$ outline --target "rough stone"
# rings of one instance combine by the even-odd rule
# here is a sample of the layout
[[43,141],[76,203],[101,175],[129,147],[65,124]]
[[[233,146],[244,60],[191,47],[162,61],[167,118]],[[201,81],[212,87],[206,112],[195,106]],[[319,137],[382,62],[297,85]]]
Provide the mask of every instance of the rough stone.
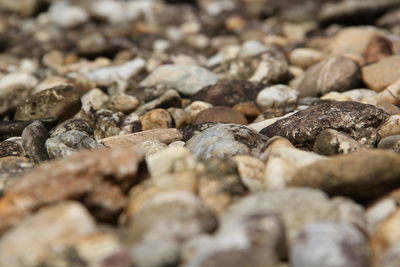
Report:
[[0,159],[1,157],[14,156],[25,156],[25,152],[22,145],[22,141],[20,137],[14,137],[7,139],[4,141],[0,142]]
[[4,157],[0,158],[0,194],[4,192],[1,191],[6,191],[8,187],[18,180],[19,180],[21,176],[31,170],[35,166],[28,158],[19,156],[10,156],[8,157]]
[[23,131],[21,137],[22,141],[22,145],[26,154],[27,154],[32,161],[36,163],[40,163],[49,159],[49,156],[47,152],[45,144],[46,140],[50,137],[49,133],[42,123],[42,122],[38,121],[34,121],[34,122],[27,126]]
[[171,115],[167,110],[163,109],[154,109],[150,111],[139,117],[140,123],[141,121],[142,130],[146,131],[147,130],[162,128],[171,128],[175,126],[174,121]]
[[86,133],[90,136],[93,136],[93,130],[91,126],[90,126],[88,122],[82,119],[69,119],[58,125],[51,130],[50,131],[50,136],[53,137],[69,131],[74,130]]
[[316,153],[323,155],[329,156],[339,154],[346,154],[354,152],[362,149],[363,147],[356,141],[352,138],[346,135],[335,130],[330,129],[326,129],[321,131],[315,141],[313,149]]

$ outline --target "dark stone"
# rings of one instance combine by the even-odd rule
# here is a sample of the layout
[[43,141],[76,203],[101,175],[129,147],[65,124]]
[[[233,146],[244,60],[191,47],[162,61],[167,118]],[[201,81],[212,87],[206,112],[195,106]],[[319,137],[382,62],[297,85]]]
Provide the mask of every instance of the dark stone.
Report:
[[15,156],[25,156],[25,152],[22,146],[22,143],[21,138],[17,137],[15,138],[11,138],[0,143],[0,157]]
[[49,138],[49,134],[47,130],[44,126],[40,121],[35,121],[24,129],[21,136],[22,138],[22,145],[26,153],[33,162],[38,163],[48,160],[49,158],[45,145],[46,140]]
[[379,141],[379,136],[377,133],[377,129],[389,116],[386,112],[372,105],[349,101],[337,102],[332,101],[313,106],[298,112],[287,118],[279,120],[259,132],[269,137],[280,136],[287,138],[294,144],[308,146],[312,146],[316,138],[322,130],[330,128],[338,131],[343,132],[364,144],[373,145]]

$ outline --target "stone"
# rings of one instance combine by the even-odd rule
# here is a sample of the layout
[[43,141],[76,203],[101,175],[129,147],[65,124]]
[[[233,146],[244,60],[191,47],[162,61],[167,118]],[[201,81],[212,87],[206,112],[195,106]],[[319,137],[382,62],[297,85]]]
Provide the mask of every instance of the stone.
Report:
[[324,57],[324,53],[320,51],[314,49],[306,48],[297,48],[293,50],[292,50],[289,55],[289,59],[291,64],[302,68],[302,69],[306,69],[311,66],[321,61]]
[[109,102],[107,103],[107,107],[112,110],[119,112],[121,112],[127,114],[133,111],[139,106],[139,102],[137,98],[123,93],[118,93],[118,94],[111,96]]
[[392,84],[397,81],[400,74],[400,55],[394,55],[382,59],[375,63],[362,67],[362,77],[364,82],[369,88],[379,92],[383,90],[388,86]]
[[291,88],[285,85],[275,85],[263,89],[258,93],[256,101],[259,106],[264,110],[268,108],[272,108],[290,105],[295,105],[299,94],[297,90]]
[[321,189],[330,195],[335,195],[346,196],[359,201],[369,201],[381,196],[394,188],[400,184],[399,175],[400,171],[399,164],[400,156],[392,152],[381,150],[371,150],[367,151],[360,151],[344,155],[335,156],[328,159],[316,162],[301,169],[297,172],[289,184],[292,186],[304,186]]
[[261,111],[255,103],[251,102],[243,102],[241,103],[237,104],[231,108],[245,116],[248,121],[252,121],[256,118],[261,114]]
[[76,130],[71,130],[66,132],[65,132],[58,135],[50,138],[46,140],[45,145],[49,157],[53,159],[66,157],[71,155],[79,151],[87,149],[100,148],[104,146],[98,143],[87,134],[87,133]]
[[49,133],[41,121],[34,121],[24,129],[21,136],[22,144],[25,152],[34,163],[40,163],[49,159],[49,156],[47,152],[45,144],[46,140],[50,137]]
[[214,85],[206,87],[201,90],[196,94],[192,98],[193,100],[202,101],[218,106],[233,106],[242,102],[255,101],[258,93],[263,87],[263,85],[258,83],[244,80],[221,80]]
[[140,122],[142,127],[142,130],[146,131],[147,130],[162,128],[171,128],[175,126],[174,123],[173,119],[171,115],[167,110],[163,109],[154,109],[150,111],[139,117]]
[[1,157],[14,156],[25,156],[25,152],[22,145],[22,141],[20,137],[11,137],[13,138],[9,138],[4,141],[0,142],[0,159]]
[[201,101],[194,101],[184,108],[184,109],[189,115],[192,121],[195,119],[198,114],[204,110],[206,110],[213,107],[213,105],[209,103]]
[[90,105],[95,109],[100,109],[104,108],[107,102],[109,101],[110,97],[105,93],[101,90],[97,88],[93,88],[82,96],[81,98],[82,106],[85,106]]
[[380,199],[368,207],[366,213],[368,221],[369,227],[369,233],[374,234],[382,223],[385,220],[390,216],[397,210],[397,206],[396,191],[394,191],[392,196],[391,194],[384,197]]
[[366,229],[367,225],[363,208],[350,200],[342,198],[337,198],[329,199],[322,191],[306,188],[292,188],[288,189],[266,192],[252,194],[241,199],[229,207],[229,213],[238,216],[242,214],[247,214],[250,210],[253,214],[259,212],[262,214],[268,213],[278,215],[281,219],[284,226],[289,247],[292,247],[295,242],[296,238],[303,228],[311,223],[323,221],[327,222],[346,223],[354,224],[361,229]]
[[68,199],[81,199],[88,208],[95,207],[93,214],[99,219],[112,222],[125,206],[126,202],[125,192],[134,185],[140,182],[144,175],[141,166],[143,156],[135,147],[124,147],[122,148],[107,148],[90,150],[77,153],[65,159],[52,161],[39,166],[29,173],[23,176],[11,186],[0,200],[0,233],[19,223],[22,219],[41,207]]
[[202,111],[198,113],[194,121],[195,124],[209,122],[222,122],[240,124],[245,125],[248,123],[246,118],[240,113],[228,107],[218,106],[217,107],[213,107]]
[[192,119],[191,118],[188,112],[184,110],[185,109],[170,107],[172,108],[168,108],[168,111],[172,117],[174,122],[175,122],[175,126],[176,128],[180,128],[182,127],[190,124]]
[[148,156],[162,151],[168,147],[167,145],[158,140],[150,140],[146,141],[136,144],[137,148],[138,148],[143,152],[146,157]]
[[377,147],[381,149],[389,149],[393,151],[393,152],[400,153],[400,135],[393,135],[388,137],[382,138],[382,140],[378,143]]
[[86,133],[90,136],[93,136],[93,130],[91,126],[90,126],[88,122],[82,119],[69,119],[58,125],[51,130],[50,131],[50,137],[54,137],[69,131],[74,130]]
[[67,2],[61,1],[63,2],[54,2],[50,7],[49,12],[49,16],[52,22],[59,26],[67,28],[75,27],[88,21],[89,20],[89,16],[86,11],[78,6],[68,5]]
[[166,144],[173,143],[171,142],[183,140],[182,134],[177,129],[169,128],[167,129],[155,129],[129,134],[109,137],[100,140],[101,143],[108,147],[112,147],[133,145],[148,141],[156,140]]
[[341,92],[352,89],[357,88],[361,81],[361,73],[360,68],[357,63],[350,59],[343,57],[330,57],[314,65],[307,70],[303,78],[297,88],[301,97],[310,96],[316,96],[333,91]]
[[234,124],[221,124],[212,127],[201,132],[188,140],[185,146],[191,150],[199,159],[208,159],[213,157],[224,158],[232,156],[245,154],[250,155],[257,156],[268,139],[266,137],[247,127]]
[[341,131],[345,131],[348,135],[363,144],[375,144],[378,140],[376,130],[387,118],[389,115],[380,109],[368,104],[363,104],[356,102],[347,101],[341,102],[327,102],[312,106],[304,110],[298,112],[284,119],[279,120],[273,124],[261,130],[260,133],[270,137],[278,135],[289,139],[294,144],[312,144],[321,131],[329,128]]
[[0,3],[0,9],[17,13],[23,16],[31,16],[36,10],[39,5],[39,0],[24,0],[16,2],[11,0],[5,0]]
[[63,250],[67,249],[73,242],[86,235],[94,233],[97,230],[95,222],[86,209],[79,203],[71,201],[66,201],[53,206],[42,208],[35,214],[27,218],[5,234],[0,241],[0,264],[4,266],[38,266],[54,253],[59,253]]
[[396,105],[400,103],[399,99],[400,93],[400,79],[399,79],[374,96],[372,96],[369,98],[365,99],[367,103],[368,102],[374,104],[380,105],[381,104],[391,104]]
[[214,85],[218,80],[218,76],[204,68],[198,66],[190,65],[185,66],[173,65],[162,65],[154,70],[148,77],[141,82],[140,86],[154,86],[162,84],[170,87],[175,89],[179,92],[185,95],[194,95],[203,88],[207,86]]
[[32,120],[48,118],[54,118],[58,121],[63,121],[73,116],[77,112],[79,111],[80,105],[79,93],[74,86],[68,84],[66,85],[59,85],[42,91],[31,96],[17,106],[15,117],[16,120]]
[[240,175],[241,181],[251,192],[258,192],[263,190],[264,186],[264,180],[265,164],[261,160],[251,156],[243,155],[238,155],[240,156],[235,156],[231,159],[236,162],[239,175]]
[[117,135],[122,129],[123,124],[125,117],[124,113],[118,112],[111,112],[113,111],[103,109],[99,110],[95,110],[91,108],[88,110],[81,110],[81,118],[87,121],[92,128],[93,128],[95,140],[100,140],[109,137]]
[[7,188],[20,179],[19,177],[28,172],[35,166],[28,158],[20,156],[9,156],[0,158],[0,194],[7,190]]
[[388,249],[379,261],[376,262],[377,266],[388,267],[395,267],[398,265],[399,259],[400,247],[399,245],[395,245],[390,249]]
[[394,54],[394,46],[392,42],[387,38],[382,36],[378,36],[374,38],[369,42],[364,54],[365,54],[365,60],[367,64],[374,63],[386,57],[390,56]]
[[351,224],[347,223],[317,222],[308,225],[299,233],[291,249],[290,258],[291,267],[336,267],[343,266],[354,267],[364,267],[370,265],[370,251],[367,236],[362,232]]
[[400,115],[392,115],[387,119],[385,123],[381,125],[380,130],[380,134],[382,138],[383,138],[395,135],[399,135],[400,133]]
[[[199,200],[193,195],[187,192],[173,191],[158,194],[147,201],[145,206],[132,218],[129,227],[129,241],[131,245],[131,251],[135,266],[158,266],[170,264],[177,264],[179,261],[182,243],[189,238],[202,233],[207,233],[213,231],[216,226],[216,220],[212,212],[205,208]],[[171,228],[171,224],[178,227]]]
[[181,99],[179,95],[175,90],[171,89],[155,99],[140,106],[134,113],[140,116],[146,113],[147,112],[157,108],[165,108],[170,107],[181,108],[182,106]]
[[314,144],[313,150],[317,153],[323,155],[329,156],[339,154],[346,154],[361,150],[364,148],[356,141],[352,138],[344,134],[332,129],[326,129],[322,131],[317,137]]
[[380,259],[384,255],[386,251],[398,244],[399,244],[399,240],[400,236],[397,226],[399,222],[400,218],[400,214],[399,209],[395,209],[397,210],[389,216],[384,220],[383,220],[377,228],[375,233],[371,236],[371,245],[374,255],[376,259]]

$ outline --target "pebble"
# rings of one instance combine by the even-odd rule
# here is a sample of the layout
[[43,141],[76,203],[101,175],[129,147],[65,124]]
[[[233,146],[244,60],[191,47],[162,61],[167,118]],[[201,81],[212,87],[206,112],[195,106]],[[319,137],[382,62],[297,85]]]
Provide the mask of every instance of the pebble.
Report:
[[79,111],[80,105],[79,93],[75,87],[71,85],[59,85],[42,91],[31,96],[17,106],[15,117],[16,120],[32,120],[50,118],[54,118],[60,122],[72,117],[76,113]]
[[118,94],[111,96],[109,102],[107,103],[107,107],[112,110],[117,112],[121,112],[127,114],[128,114],[134,111],[139,105],[140,104],[137,98],[123,93],[118,93]]
[[153,154],[161,151],[167,148],[168,146],[160,141],[156,140],[148,140],[150,141],[145,141],[136,145],[142,151],[146,157]]
[[313,150],[317,153],[323,155],[329,156],[339,154],[346,154],[361,150],[363,148],[357,141],[350,137],[342,133],[332,129],[326,129],[322,131],[317,137],[314,144]]
[[0,158],[0,194],[3,194],[11,185],[19,180],[22,175],[30,171],[35,165],[27,158],[22,156],[8,156]]
[[193,101],[191,104],[184,108],[185,111],[187,112],[191,119],[191,121],[195,119],[198,114],[203,111],[213,107],[213,105],[209,103],[202,101]]
[[12,137],[0,142],[0,158],[10,156],[25,156],[25,152],[23,147],[22,145],[22,141],[21,137]]
[[[0,242],[0,265],[5,266],[36,266],[40,264],[53,256],[52,253],[59,253],[66,249],[77,240],[81,237],[95,232],[97,227],[93,219],[82,204],[72,201],[66,201],[58,204],[40,209],[36,214],[30,216],[4,235]],[[57,227],[53,227],[56,222]]]
[[62,27],[68,28],[77,26],[86,22],[89,20],[89,16],[85,10],[77,6],[68,5],[66,1],[62,1],[58,2],[54,2],[50,7],[49,12],[49,16],[52,22]]
[[94,131],[87,121],[82,119],[69,119],[58,125],[52,129],[50,131],[50,136],[53,137],[57,136],[66,132],[73,130],[79,131],[85,133],[90,136],[93,136]]
[[371,105],[364,104],[348,101],[350,102],[325,102],[321,104],[312,106],[304,110],[298,112],[284,119],[279,120],[273,124],[261,130],[260,133],[270,137],[277,135],[287,138],[294,144],[302,144],[313,143],[322,130],[328,129],[328,128],[347,132],[349,136],[364,144],[375,144],[378,140],[376,129],[387,119],[388,115],[383,111]]
[[371,246],[374,253],[375,259],[379,259],[383,256],[386,251],[388,251],[397,244],[399,244],[399,239],[400,237],[397,226],[399,222],[400,218],[400,214],[399,209],[395,209],[397,210],[394,212],[384,220],[383,220],[377,228],[375,233],[371,238]]
[[290,256],[291,266],[296,267],[354,267],[362,267],[369,266],[370,258],[370,253],[367,236],[354,226],[348,223],[318,222],[308,225],[299,233],[291,249]]
[[172,108],[168,108],[168,111],[172,117],[174,122],[175,122],[175,126],[176,128],[180,128],[182,127],[190,124],[192,119],[189,114],[185,109],[170,107]]
[[76,130],[70,130],[57,135],[53,137],[47,139],[45,143],[45,147],[50,158],[55,159],[69,156],[79,151],[87,149],[100,148],[104,146],[98,143],[86,133]]
[[155,99],[140,106],[134,113],[140,116],[151,110],[159,108],[173,107],[177,108],[181,108],[182,106],[181,99],[179,95],[175,90],[171,89]]
[[208,159],[213,157],[224,158],[237,155],[248,154],[257,156],[264,144],[269,139],[244,126],[233,124],[220,124],[205,130],[194,136],[184,145],[191,150],[199,159]]
[[380,130],[380,134],[382,139],[389,136],[398,135],[400,134],[400,115],[393,115],[388,118],[385,123],[381,125]]
[[163,109],[154,109],[150,111],[139,117],[139,118],[142,128],[143,131],[154,129],[163,128],[171,128],[175,126],[174,123],[175,125],[173,118],[169,112],[167,110]]
[[393,151],[394,152],[400,153],[400,135],[393,135],[388,137],[382,138],[382,140],[378,143],[377,148],[384,149],[389,149]]
[[[51,204],[59,202],[66,199],[75,199],[79,196],[84,196],[85,205],[89,207],[96,207],[93,214],[105,221],[115,221],[115,216],[120,213],[125,204],[126,198],[123,192],[140,181],[139,170],[143,157],[141,153],[134,147],[123,147],[125,148],[99,149],[80,152],[61,160],[52,161],[41,165],[19,179],[16,183],[9,187],[4,195],[0,200],[0,233],[3,233],[11,227],[17,224],[24,218],[39,208]],[[111,186],[104,177],[112,177],[117,181],[119,186]],[[24,204],[20,205],[22,199]],[[64,188],[60,192],[59,188]]]
[[251,156],[243,155],[238,155],[240,156],[235,156],[231,159],[236,162],[238,170],[242,183],[252,192],[258,192],[263,190],[264,186],[264,178],[265,166],[263,162],[259,159]]
[[291,64],[302,68],[302,69],[306,69],[319,62],[324,59],[324,53],[314,49],[306,48],[297,48],[293,50],[292,50],[289,56],[289,59]]
[[383,90],[388,86],[392,84],[397,81],[399,76],[400,62],[400,56],[395,55],[388,57],[384,58],[375,63],[362,67],[362,77],[364,82],[369,88],[379,92]]
[[154,86],[162,84],[170,87],[175,89],[179,92],[185,95],[194,95],[203,88],[210,85],[214,85],[218,81],[218,77],[212,72],[208,71],[208,70],[198,66],[163,65],[154,70],[148,77],[141,82],[140,86]]
[[361,73],[360,68],[357,63],[350,59],[343,57],[330,57],[314,65],[307,70],[303,78],[297,88],[301,97],[310,96],[316,96],[333,91],[342,92],[348,90],[357,88],[361,81]]
[[381,150],[371,150],[367,151],[360,151],[344,155],[335,156],[325,160],[318,161],[299,170],[290,182],[290,186],[304,186],[321,189],[331,195],[337,195],[346,196],[361,201],[366,201],[374,199],[381,196],[389,191],[398,184],[398,177],[400,170],[397,166],[400,156],[392,152]]
[[23,131],[21,135],[22,146],[26,154],[32,161],[36,163],[40,163],[49,159],[49,156],[47,152],[45,144],[46,140],[50,137],[49,133],[41,121],[34,121],[26,127]]
[[100,109],[104,108],[106,103],[108,102],[110,98],[108,95],[98,88],[93,88],[82,96],[81,98],[82,106],[86,106],[90,105],[91,106],[95,109]]
[[299,95],[298,91],[289,87],[285,85],[273,85],[275,86],[268,87],[261,90],[258,94],[256,100],[257,104],[263,109],[279,107],[289,105],[294,105],[297,101],[298,95]]
[[208,109],[206,109],[198,113],[193,123],[198,124],[198,123],[213,122],[222,122],[240,124],[244,125],[248,124],[247,119],[240,113],[228,107],[218,106],[217,107],[213,107]]

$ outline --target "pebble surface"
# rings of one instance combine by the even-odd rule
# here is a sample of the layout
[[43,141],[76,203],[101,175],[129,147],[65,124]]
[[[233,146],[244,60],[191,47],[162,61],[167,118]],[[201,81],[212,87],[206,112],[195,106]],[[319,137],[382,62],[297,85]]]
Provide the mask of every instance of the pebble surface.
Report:
[[134,267],[396,267],[400,259],[400,63],[400,0],[142,0],[138,1],[110,0],[0,0],[0,266],[21,267]]

